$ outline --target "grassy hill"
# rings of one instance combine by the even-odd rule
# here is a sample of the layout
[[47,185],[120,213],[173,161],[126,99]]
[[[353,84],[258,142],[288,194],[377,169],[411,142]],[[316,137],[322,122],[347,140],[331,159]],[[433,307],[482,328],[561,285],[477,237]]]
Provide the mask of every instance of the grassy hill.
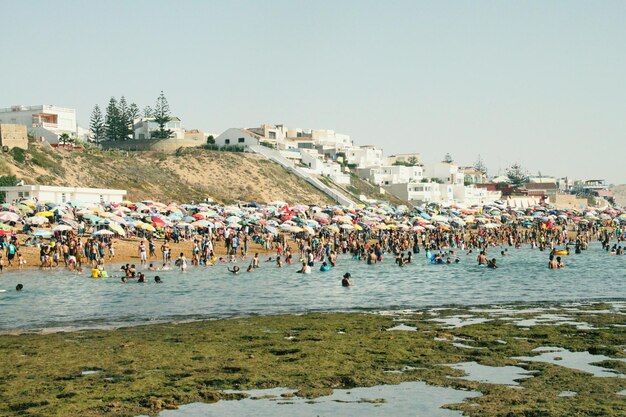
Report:
[[174,201],[182,202],[199,201],[207,197],[226,203],[239,200],[244,201],[270,202],[277,200],[310,204],[333,204],[327,196],[303,180],[289,173],[281,167],[254,154],[211,151],[191,148],[170,155],[160,152],[136,152],[105,151],[90,148],[80,151],[54,149],[48,145],[31,144],[28,151],[14,149],[8,153],[0,154],[0,175],[15,175],[29,184],[112,188],[127,190],[129,200],[157,199],[165,202]]

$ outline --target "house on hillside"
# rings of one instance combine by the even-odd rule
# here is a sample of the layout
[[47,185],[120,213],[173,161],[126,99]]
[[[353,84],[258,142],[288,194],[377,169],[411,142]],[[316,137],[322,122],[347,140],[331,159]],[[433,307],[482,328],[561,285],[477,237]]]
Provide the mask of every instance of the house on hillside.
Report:
[[60,107],[49,105],[39,105],[27,106],[18,105],[7,108],[0,109],[0,124],[14,124],[26,126],[28,133],[39,140],[44,140],[51,144],[58,144],[60,136],[65,133],[71,137],[75,137],[79,135],[76,117],[76,110],[74,109]]
[[[135,139],[139,140],[152,139],[155,132],[159,130],[159,126],[152,117],[143,117],[135,120],[133,126]],[[173,117],[165,124],[164,129],[172,131],[171,139],[185,139],[185,131],[181,125],[181,119],[177,117]]]
[[247,129],[241,128],[230,128],[225,131],[216,138],[215,139],[215,144],[219,146],[236,145],[242,146],[259,145],[264,139],[262,136]]

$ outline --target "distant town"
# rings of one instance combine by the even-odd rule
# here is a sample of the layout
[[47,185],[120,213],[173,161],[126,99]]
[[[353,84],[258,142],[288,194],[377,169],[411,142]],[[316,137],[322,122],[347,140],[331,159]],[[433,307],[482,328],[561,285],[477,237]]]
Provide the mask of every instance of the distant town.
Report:
[[385,156],[382,148],[368,144],[357,145],[349,135],[338,133],[330,129],[308,129],[277,124],[262,124],[256,127],[232,127],[219,134],[184,128],[181,118],[171,115],[165,96],[161,93],[154,108],[146,107],[142,113],[134,103],[127,104],[125,98],[111,99],[104,113],[96,106],[93,111],[89,128],[78,126],[75,109],[50,105],[14,106],[0,109],[0,144],[5,152],[15,147],[27,149],[29,140],[48,143],[53,147],[66,147],[97,146],[103,149],[116,149],[132,152],[153,150],[173,152],[180,148],[196,147],[221,151],[256,153],[284,167],[330,196],[341,205],[352,206],[368,199],[351,190],[351,184],[356,177],[377,187],[382,194],[390,194],[413,205],[435,204],[483,205],[506,200],[512,207],[530,207],[544,202],[563,207],[579,207],[612,203],[612,195],[604,179],[577,179],[555,176],[533,176],[528,174],[520,164],[515,164],[507,169],[506,175],[491,176],[478,154],[477,160],[470,163],[457,163],[450,154],[440,156],[441,160],[425,162],[417,151]]

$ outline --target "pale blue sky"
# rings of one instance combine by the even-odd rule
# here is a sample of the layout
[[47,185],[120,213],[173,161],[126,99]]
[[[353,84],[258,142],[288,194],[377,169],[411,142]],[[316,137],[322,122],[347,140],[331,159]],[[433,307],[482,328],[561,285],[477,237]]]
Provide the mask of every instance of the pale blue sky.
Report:
[[533,173],[605,178],[612,182],[626,183],[626,1],[430,1],[32,1],[0,0],[3,18],[0,27],[0,108],[16,104],[54,104],[78,109],[80,123],[86,127],[94,103],[104,106],[110,97],[124,95],[141,106],[152,105],[163,88],[174,114],[181,116],[184,126],[218,133],[230,127],[252,127],[264,122],[309,128],[328,128],[351,135],[357,144],[374,144],[383,147],[386,154],[419,151],[425,161],[441,160],[447,151],[461,164],[472,164],[480,153],[493,174],[517,160]]

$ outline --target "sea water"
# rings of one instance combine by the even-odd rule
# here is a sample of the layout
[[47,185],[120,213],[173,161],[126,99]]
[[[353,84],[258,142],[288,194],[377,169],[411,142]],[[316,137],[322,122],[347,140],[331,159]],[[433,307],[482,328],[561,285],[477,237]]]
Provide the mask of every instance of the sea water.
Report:
[[[0,331],[23,329],[53,329],[100,328],[158,322],[302,312],[406,309],[446,305],[481,305],[526,302],[558,302],[583,300],[626,299],[626,256],[612,256],[593,243],[588,251],[563,257],[566,269],[548,270],[548,253],[526,247],[520,249],[508,248],[507,256],[500,256],[501,248],[491,248],[488,255],[497,259],[499,268],[495,270],[476,265],[476,254],[459,253],[460,264],[431,265],[423,253],[414,255],[413,263],[403,267],[395,266],[393,255],[387,255],[382,263],[371,265],[341,255],[336,267],[327,272],[320,272],[318,262],[310,275],[298,274],[299,263],[277,268],[274,262],[264,262],[269,256],[261,256],[261,267],[252,273],[245,272],[250,259],[237,261],[241,271],[237,276],[226,270],[236,264],[220,264],[210,267],[190,267],[185,274],[176,269],[169,271],[148,271],[144,268],[137,268],[146,274],[147,282],[139,285],[134,279],[125,284],[119,280],[119,266],[106,265],[111,277],[106,279],[90,279],[88,268],[81,276],[61,268],[51,271],[29,270],[5,272],[0,275],[0,302]],[[345,272],[351,272],[353,288],[342,288],[341,279]],[[156,275],[162,276],[163,284],[155,284],[152,278]],[[24,283],[23,292],[14,291],[17,283]]]

